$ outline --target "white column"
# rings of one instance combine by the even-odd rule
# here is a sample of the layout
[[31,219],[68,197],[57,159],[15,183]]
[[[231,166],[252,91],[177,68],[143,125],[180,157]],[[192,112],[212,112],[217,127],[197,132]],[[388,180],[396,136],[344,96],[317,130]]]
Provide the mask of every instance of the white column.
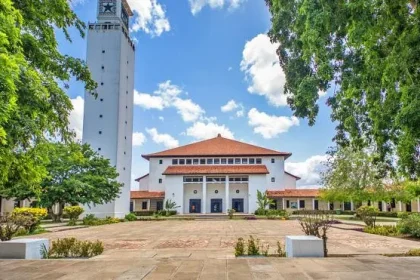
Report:
[[300,200],[298,198],[297,201],[297,209],[300,210],[300,202],[299,204]]
[[148,199],[147,203],[148,201],[148,209],[146,210],[150,211],[151,207],[151,199]]
[[[284,196],[282,199],[282,209],[285,210],[286,209]],[[419,212],[420,212],[420,211],[419,210]]]
[[352,200],[351,203],[351,211],[354,211],[354,204]]
[[224,204],[225,208],[225,213],[227,213],[229,208],[230,208],[229,205],[229,176],[226,176],[225,187],[225,200]]
[[315,198],[313,198],[312,201],[312,210],[315,210]]
[[402,203],[403,202],[399,201],[399,211],[402,212]]
[[132,202],[133,200],[133,211],[134,213],[136,208],[135,207],[135,201],[137,200],[133,199]]
[[387,203],[384,201],[382,201],[383,211],[386,212],[388,211],[387,207]]
[[417,208],[419,214],[420,212],[420,197],[418,197],[417,200]]
[[205,214],[206,213],[207,197],[207,191],[206,176],[203,176],[203,189],[202,187],[203,194],[202,199],[203,197],[202,206],[201,213]]

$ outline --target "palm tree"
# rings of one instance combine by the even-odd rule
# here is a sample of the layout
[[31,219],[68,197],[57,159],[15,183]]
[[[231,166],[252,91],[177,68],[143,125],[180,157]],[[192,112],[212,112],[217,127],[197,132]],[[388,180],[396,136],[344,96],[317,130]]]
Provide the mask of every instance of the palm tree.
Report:
[[265,210],[268,206],[273,205],[275,204],[273,199],[268,198],[266,192],[262,192],[258,190],[257,191],[257,202],[259,209]]
[[171,200],[172,199],[167,199],[165,203],[165,206],[166,216],[169,216],[170,211],[175,210],[175,209],[181,207],[175,204],[177,203]]

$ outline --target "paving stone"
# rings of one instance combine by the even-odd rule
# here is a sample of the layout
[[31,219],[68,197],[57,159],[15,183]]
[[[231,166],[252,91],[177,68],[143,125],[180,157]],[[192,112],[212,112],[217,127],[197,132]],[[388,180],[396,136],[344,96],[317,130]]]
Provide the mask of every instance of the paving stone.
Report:
[[280,273],[276,273],[270,272],[272,273],[262,272],[254,272],[252,273],[253,279],[258,280],[275,279],[281,280],[284,279],[281,275]]
[[142,279],[152,271],[155,267],[153,266],[142,266],[134,268],[133,268],[124,272],[114,279],[121,280],[127,280],[138,279]]
[[307,274],[299,272],[287,273],[280,272],[281,276],[286,280],[305,280],[310,279],[307,275]]
[[253,277],[251,273],[239,272],[228,272],[227,275],[227,279],[230,280],[244,280],[253,279]]
[[199,273],[191,272],[178,272],[170,279],[179,280],[189,280],[198,279],[199,277]]

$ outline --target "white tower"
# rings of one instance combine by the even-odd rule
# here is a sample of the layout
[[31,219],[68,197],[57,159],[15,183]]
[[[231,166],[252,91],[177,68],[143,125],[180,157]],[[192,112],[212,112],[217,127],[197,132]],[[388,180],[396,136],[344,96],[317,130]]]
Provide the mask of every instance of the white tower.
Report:
[[124,217],[129,211],[132,151],[133,109],[134,76],[135,54],[135,47],[129,36],[129,17],[132,16],[132,12],[126,0],[98,0],[97,23],[90,23],[87,38],[87,63],[93,78],[98,84],[98,97],[96,98],[89,93],[85,93],[83,137],[83,143],[89,143],[93,149],[105,157],[110,159],[112,165],[116,166],[119,176],[118,180],[124,184],[119,198],[108,204],[85,207],[85,214],[94,214],[98,217]]

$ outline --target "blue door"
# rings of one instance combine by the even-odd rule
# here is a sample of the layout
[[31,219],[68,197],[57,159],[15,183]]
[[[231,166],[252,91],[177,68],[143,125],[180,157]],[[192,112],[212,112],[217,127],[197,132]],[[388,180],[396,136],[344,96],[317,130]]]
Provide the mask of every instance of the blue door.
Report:
[[211,213],[221,213],[222,211],[222,199],[211,199]]
[[190,209],[189,213],[201,213],[201,199],[190,199],[190,204],[189,211]]
[[244,199],[232,199],[232,209],[233,209],[237,212],[241,213],[244,212]]

